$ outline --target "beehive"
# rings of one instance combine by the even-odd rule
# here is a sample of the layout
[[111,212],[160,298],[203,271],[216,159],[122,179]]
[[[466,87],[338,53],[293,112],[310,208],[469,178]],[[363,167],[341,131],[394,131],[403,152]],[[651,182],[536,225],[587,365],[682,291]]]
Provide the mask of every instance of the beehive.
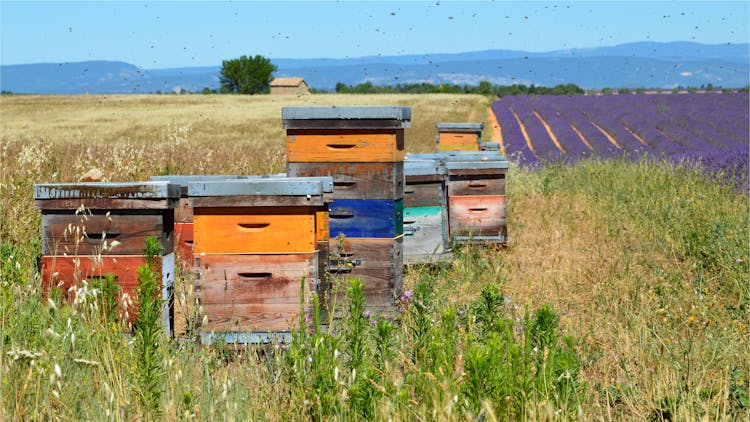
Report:
[[507,159],[494,150],[481,153],[459,152],[447,153],[445,163],[448,175],[448,207],[450,236],[454,241],[463,242],[469,241],[499,243],[503,244],[507,242],[507,230],[505,184],[508,165]]
[[[172,315],[171,294],[174,278],[174,211],[179,199],[179,186],[164,182],[107,183],[88,183],[39,184],[34,186],[35,206],[41,210],[42,253],[41,264],[42,287],[47,294],[52,289],[59,289],[70,300],[73,288],[102,279],[108,274],[112,274],[119,289],[118,303],[122,304],[125,293],[132,299],[136,298],[137,268],[146,263],[143,253],[146,237],[152,236],[158,239],[162,250],[157,259],[161,275],[162,325],[167,334],[172,334]],[[133,308],[128,310],[131,323],[135,317]]]
[[476,151],[480,149],[481,139],[481,134],[484,126],[483,123],[437,123],[436,128],[438,133],[436,138],[438,151]]
[[311,298],[313,292],[325,296],[327,281],[321,279],[328,260],[327,242],[328,238],[327,206],[332,201],[333,181],[330,177],[303,178],[271,177],[224,181],[192,182],[188,184],[188,193],[194,216],[195,296],[203,311],[205,324],[201,325],[201,337],[204,343],[211,343],[215,336],[223,336],[227,342],[263,342],[270,339],[289,340],[300,319],[301,302],[308,317],[315,312]]
[[404,259],[407,264],[415,263],[436,262],[445,257],[444,253],[449,250],[448,237],[446,170],[443,157],[438,155],[430,157],[419,158],[408,155],[405,164],[404,235]]
[[[286,131],[287,173],[291,176],[331,176],[335,185],[334,200],[330,206],[330,248],[332,256],[330,271],[336,275],[336,280],[342,281],[350,277],[360,277],[364,282],[368,306],[389,312],[395,310],[395,297],[400,294],[403,275],[403,188],[404,129],[410,127],[411,111],[410,107],[286,107],[282,109],[282,120]],[[343,289],[337,289],[341,299]]]

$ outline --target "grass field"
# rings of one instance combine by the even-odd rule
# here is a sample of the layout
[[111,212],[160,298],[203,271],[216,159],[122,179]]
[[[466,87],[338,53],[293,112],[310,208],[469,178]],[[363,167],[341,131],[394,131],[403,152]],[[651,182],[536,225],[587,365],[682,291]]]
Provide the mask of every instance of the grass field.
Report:
[[[550,166],[531,172],[512,166],[508,179],[510,245],[508,249],[468,247],[457,250],[455,261],[441,268],[410,268],[404,281],[412,296],[404,299],[399,322],[362,314],[356,284],[350,291],[343,318],[328,331],[305,331],[291,347],[228,354],[222,349],[202,349],[187,341],[158,341],[159,368],[146,374],[156,387],[157,409],[151,408],[141,386],[144,373],[134,346],[101,312],[94,297],[73,307],[42,298],[36,260],[40,253],[39,214],[33,207],[33,183],[76,181],[91,167],[99,167],[109,180],[145,180],[149,175],[174,173],[259,174],[283,171],[285,160],[280,108],[287,105],[411,105],[413,125],[405,134],[408,153],[433,150],[436,121],[485,121],[485,141],[493,133],[487,118],[488,99],[477,96],[425,95],[344,96],[318,95],[309,97],[161,96],[0,97],[0,246],[2,250],[0,312],[0,420],[55,419],[183,419],[216,420],[278,419],[511,420],[593,419],[598,420],[746,420],[750,415],[750,261],[747,196],[713,181],[697,171],[660,164],[623,161],[584,161],[573,166]],[[190,284],[185,274],[176,281]]]

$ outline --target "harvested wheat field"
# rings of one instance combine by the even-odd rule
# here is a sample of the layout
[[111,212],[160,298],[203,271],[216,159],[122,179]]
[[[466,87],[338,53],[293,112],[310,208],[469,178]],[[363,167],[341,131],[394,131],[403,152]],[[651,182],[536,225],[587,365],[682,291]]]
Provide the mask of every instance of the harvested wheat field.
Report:
[[[41,253],[39,210],[34,209],[32,186],[37,183],[78,181],[90,168],[99,168],[108,181],[134,181],[165,174],[265,174],[285,171],[281,107],[299,105],[400,105],[412,107],[412,127],[406,130],[406,152],[434,151],[436,122],[485,122],[483,138],[541,153],[539,144],[526,143],[533,129],[516,139],[489,115],[490,99],[471,95],[320,95],[298,97],[218,95],[156,96],[0,96],[0,401],[0,420],[56,419],[337,420],[571,420],[744,420],[750,417],[750,261],[747,194],[718,175],[675,162],[628,157],[582,158],[571,165],[558,162],[527,169],[512,161],[507,180],[509,247],[470,245],[455,248],[453,260],[445,265],[408,267],[398,316],[387,317],[362,311],[362,289],[355,282],[346,293],[340,316],[324,331],[313,318],[292,344],[273,347],[200,347],[190,331],[200,310],[183,311],[188,334],[173,340],[158,336],[151,344],[160,358],[147,364],[139,358],[141,350],[107,314],[101,297],[83,291],[73,305],[42,295],[37,260]],[[176,276],[176,294],[189,303],[193,275],[187,268]],[[550,149],[561,149],[560,139],[550,137]],[[549,120],[537,128],[548,134]]]

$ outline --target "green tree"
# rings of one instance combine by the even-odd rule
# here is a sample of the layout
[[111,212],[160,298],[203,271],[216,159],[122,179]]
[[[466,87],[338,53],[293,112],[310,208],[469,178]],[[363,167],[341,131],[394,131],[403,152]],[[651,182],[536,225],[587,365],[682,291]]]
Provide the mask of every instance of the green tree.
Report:
[[277,70],[277,67],[271,63],[270,59],[257,55],[253,57],[248,57],[244,55],[237,59],[226,60],[222,62],[220,81],[222,93],[256,94],[269,92],[273,72]]

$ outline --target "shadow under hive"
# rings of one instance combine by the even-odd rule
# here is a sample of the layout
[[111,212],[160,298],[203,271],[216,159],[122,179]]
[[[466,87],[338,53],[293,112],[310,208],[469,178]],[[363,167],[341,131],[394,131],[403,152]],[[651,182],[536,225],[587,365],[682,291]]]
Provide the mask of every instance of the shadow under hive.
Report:
[[[42,249],[41,268],[42,286],[46,295],[56,288],[68,299],[73,299],[73,287],[80,287],[84,282],[93,285],[104,280],[106,275],[111,274],[119,288],[118,304],[123,304],[123,295],[127,294],[131,299],[135,298],[138,280],[137,268],[147,263],[143,254],[146,238],[152,236],[157,238],[161,247],[161,254],[157,258],[156,270],[161,273],[162,325],[168,336],[172,334],[173,320],[172,291],[174,276],[174,211],[179,199],[179,186],[165,182],[108,183],[94,182],[90,183],[39,184],[34,186],[35,206],[42,212]],[[134,309],[119,309],[123,315],[127,310],[130,322],[135,321]]]
[[201,326],[201,340],[210,344],[216,336],[222,336],[227,343],[259,343],[291,340],[291,331],[299,327],[299,321],[314,314],[312,293],[326,297],[327,283],[321,280],[321,272],[328,260],[328,204],[332,201],[333,183],[331,177],[309,178],[264,177],[239,180],[188,183],[188,194],[193,210],[195,273],[195,296],[203,311],[205,324]]
[[410,127],[411,111],[409,107],[286,107],[282,109],[282,119],[286,134],[287,172],[290,176],[332,176],[334,185],[334,200],[330,206],[330,245],[331,257],[329,271],[335,284],[333,300],[341,304],[344,284],[339,282],[355,276],[363,280],[368,307],[386,312],[395,312],[395,297],[400,294],[403,278],[404,129]]

